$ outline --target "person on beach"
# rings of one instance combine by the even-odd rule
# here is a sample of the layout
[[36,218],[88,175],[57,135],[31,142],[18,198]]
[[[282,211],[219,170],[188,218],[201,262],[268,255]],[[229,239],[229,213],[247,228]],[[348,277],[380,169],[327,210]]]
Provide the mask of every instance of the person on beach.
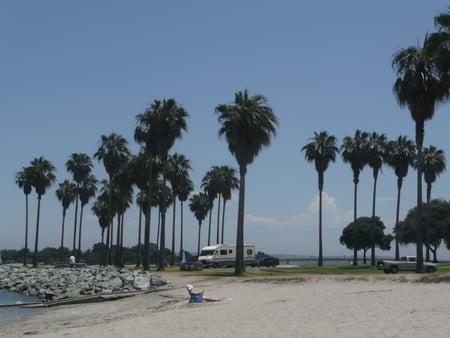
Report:
[[215,302],[223,300],[222,298],[217,298],[205,297],[204,295],[204,291],[194,291],[192,285],[186,285],[185,287],[187,290],[190,296],[189,303],[206,302]]
[[72,254],[69,259],[69,267],[72,268],[75,266],[75,258]]

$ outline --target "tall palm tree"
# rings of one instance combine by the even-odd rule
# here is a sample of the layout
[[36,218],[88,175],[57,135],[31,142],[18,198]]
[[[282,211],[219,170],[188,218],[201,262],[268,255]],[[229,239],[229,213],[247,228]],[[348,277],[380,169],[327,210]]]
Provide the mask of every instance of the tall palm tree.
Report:
[[[98,161],[102,161],[109,178],[109,187],[112,187],[114,175],[120,171],[126,159],[130,156],[130,152],[127,146],[128,142],[125,138],[120,135],[112,132],[109,136],[103,135],[101,136],[100,145],[94,156]],[[107,235],[106,246],[108,257],[108,264],[111,264],[112,260],[111,252],[112,242],[112,233],[111,229],[113,220],[113,208],[112,193],[109,194],[108,208],[109,214],[109,224],[107,230]]]
[[[383,165],[385,156],[386,150],[387,139],[385,134],[379,134],[375,132],[370,133],[366,146],[367,148],[367,164],[372,168],[373,174],[373,185],[372,208],[372,217],[374,218],[376,215],[375,207],[376,209],[376,199],[377,183],[378,175]],[[375,242],[372,241],[371,250],[371,265],[375,267]],[[376,224],[376,222],[373,222],[369,224]]]
[[171,266],[175,265],[175,232],[176,228],[175,224],[176,216],[176,201],[179,196],[180,192],[181,186],[185,177],[188,177],[189,173],[188,172],[192,169],[190,165],[190,161],[182,154],[175,153],[168,157],[168,178],[171,184],[173,201],[174,201],[173,206],[172,234],[172,241]]
[[387,149],[386,163],[394,169],[395,174],[397,177],[397,195],[396,216],[396,220],[394,229],[395,235],[395,256],[396,260],[400,260],[398,233],[397,229],[398,229],[399,220],[400,204],[401,190],[404,178],[407,176],[409,167],[413,167],[416,156],[416,148],[414,142],[406,137],[401,135],[396,139],[398,140],[388,142]]
[[324,183],[324,174],[331,162],[335,162],[337,153],[339,153],[339,150],[336,144],[337,140],[335,136],[329,135],[326,131],[318,132],[314,132],[314,136],[311,138],[311,142],[302,147],[302,149],[305,153],[305,159],[309,162],[314,162],[316,170],[318,174],[319,200],[319,251],[318,266],[323,266],[323,254],[322,231],[322,195]]
[[[163,99],[162,101],[156,100],[141,114],[136,115],[138,124],[134,134],[135,141],[145,147],[150,163],[156,155],[161,160],[162,166],[162,178],[163,186],[166,186],[167,161],[168,153],[177,139],[181,137],[182,131],[187,130],[186,118],[188,117],[188,112],[173,99]],[[164,270],[165,232],[165,212],[161,217],[160,256],[159,254],[158,270]],[[145,254],[144,259],[144,270],[148,270],[148,254],[149,248],[150,210],[148,212],[148,221],[146,217],[144,247]],[[148,200],[152,201],[152,192],[150,188],[148,191]],[[166,199],[162,198],[163,210],[167,210],[164,204]],[[149,180],[152,180],[151,165],[149,171]],[[164,194],[166,189],[163,189]]]
[[62,230],[61,234],[60,255],[60,261],[63,261],[64,257],[63,258],[64,250],[64,238],[65,222],[66,212],[70,205],[75,199],[77,187],[75,183],[68,181],[70,180],[65,180],[61,183],[59,183],[59,187],[55,192],[58,199],[61,202],[63,210],[62,215]]
[[180,257],[182,257],[184,248],[183,246],[184,226],[184,219],[183,214],[184,216],[183,207],[184,203],[188,198],[194,189],[194,187],[193,183],[189,177],[184,177],[180,187],[179,194],[178,199],[179,197],[180,205]]
[[400,107],[407,107],[415,124],[415,135],[417,150],[417,203],[416,246],[417,258],[416,273],[423,273],[423,249],[422,226],[421,222],[422,216],[422,184],[423,162],[423,153],[424,129],[425,121],[431,119],[434,114],[436,104],[443,102],[447,99],[449,90],[448,85],[447,76],[443,76],[438,66],[441,55],[434,47],[432,42],[426,34],[422,46],[412,46],[398,51],[393,55],[392,66],[397,76],[396,80],[393,87],[393,92],[397,100]]
[[33,267],[36,268],[38,264],[38,253],[39,231],[40,212],[41,200],[42,197],[45,193],[47,188],[51,186],[57,178],[54,174],[56,169],[51,162],[47,160],[43,157],[39,157],[31,161],[30,169],[31,171],[31,185],[33,186],[38,197],[37,215],[36,222],[36,230],[34,251],[33,262]]
[[[427,206],[430,206],[432,185],[436,180],[439,175],[446,170],[446,163],[445,152],[441,149],[437,149],[435,146],[431,145],[423,149],[423,170],[425,183],[427,184],[427,193],[426,197],[427,201]],[[426,230],[425,228],[426,237],[425,241],[426,251],[426,261],[429,262],[430,260],[430,245],[429,222],[429,217],[427,217]]]
[[[359,181],[359,176],[364,167],[367,163],[367,158],[366,145],[368,137],[368,132],[361,132],[360,130],[356,130],[354,137],[348,136],[344,137],[343,143],[341,147],[341,155],[344,163],[350,163],[353,174],[354,190],[354,223],[357,219],[357,189]],[[355,246],[354,250],[353,265],[357,265],[357,249]]]
[[[203,189],[203,191],[207,193],[210,199],[210,203],[213,205],[216,197],[218,201],[217,208],[218,208],[217,213],[217,219],[216,244],[220,243],[219,242],[219,229],[220,223],[219,225],[220,215],[220,195],[223,189],[222,179],[219,166],[214,166],[209,170],[208,170],[202,180],[201,186]],[[210,245],[211,230],[212,210],[212,206],[210,212],[209,226],[208,233],[208,245]]]
[[245,271],[244,258],[244,213],[245,191],[245,178],[247,170],[247,166],[252,163],[263,147],[270,145],[272,137],[276,134],[276,128],[278,124],[277,118],[268,104],[266,97],[260,94],[250,96],[246,88],[243,92],[239,91],[235,93],[234,103],[230,104],[220,104],[215,109],[220,126],[219,131],[219,136],[225,136],[229,150],[236,159],[239,166],[240,181],[238,217],[237,224],[236,255],[235,274],[240,274]]
[[239,189],[239,180],[236,176],[237,173],[235,169],[229,166],[224,165],[220,167],[220,172],[223,183],[222,190],[221,194],[223,202],[222,211],[222,217],[221,238],[220,243],[224,244],[224,232],[225,216],[226,202],[231,199],[232,194],[232,190]]
[[28,218],[29,212],[28,197],[32,190],[31,179],[31,167],[23,167],[20,171],[16,173],[16,184],[22,189],[25,196],[26,207],[25,220],[25,237],[24,258],[23,265],[27,267],[28,259],[28,228],[29,222]]
[[[91,208],[91,210],[98,219],[99,225],[101,229],[101,235],[102,251],[104,247],[104,235],[105,229],[107,229],[109,225],[109,196],[107,196],[107,192],[103,190],[102,194],[99,195]],[[101,265],[105,264],[103,251],[101,257]],[[107,182],[103,180],[102,183],[104,186]]]
[[193,195],[190,199],[189,205],[190,209],[194,214],[198,222],[199,227],[198,236],[197,256],[199,256],[200,252],[201,227],[203,221],[206,217],[208,213],[210,204],[210,200],[207,193],[201,192],[200,193]]
[[88,175],[81,183],[81,185],[78,190],[79,199],[81,204],[80,213],[78,241],[78,247],[77,256],[78,260],[80,259],[81,249],[82,228],[83,212],[85,205],[88,204],[90,199],[96,195],[97,189],[97,185],[98,181],[94,175]]
[[66,170],[73,174],[73,179],[76,183],[77,186],[75,200],[75,211],[74,224],[73,247],[72,251],[75,255],[76,245],[77,221],[78,211],[79,190],[82,182],[90,173],[93,167],[92,159],[86,154],[82,153],[73,153],[67,161],[66,164]]

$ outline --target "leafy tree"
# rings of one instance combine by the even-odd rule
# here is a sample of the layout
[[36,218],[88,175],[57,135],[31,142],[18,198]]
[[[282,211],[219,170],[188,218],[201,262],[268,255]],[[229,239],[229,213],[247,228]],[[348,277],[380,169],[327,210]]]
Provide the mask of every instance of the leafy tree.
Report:
[[415,124],[415,140],[417,148],[417,204],[416,243],[417,261],[416,272],[419,273],[423,272],[423,235],[421,219],[422,219],[422,192],[423,152],[424,129],[425,121],[433,117],[436,104],[446,100],[449,92],[448,83],[446,76],[442,76],[438,66],[440,62],[441,54],[437,52],[432,40],[426,34],[422,46],[413,46],[397,51],[393,56],[392,65],[397,77],[393,87],[393,91],[400,107],[407,107]]
[[396,260],[400,260],[399,243],[396,230],[399,223],[400,202],[401,190],[404,178],[407,176],[409,167],[413,167],[416,156],[415,154],[416,148],[414,142],[405,136],[399,136],[397,140],[388,142],[387,149],[386,163],[393,168],[397,178],[397,194],[396,217],[396,221],[394,229],[395,237],[395,256]]
[[[343,143],[341,147],[341,155],[343,159],[344,163],[350,163],[353,172],[354,192],[354,223],[357,219],[357,189],[359,181],[359,176],[364,167],[368,163],[366,147],[368,137],[368,133],[356,130],[354,137],[348,136],[344,137]],[[353,265],[357,265],[357,254],[358,248],[354,246],[353,251],[354,249]],[[355,242],[359,241],[355,238],[354,241]],[[355,237],[358,233],[354,232]]]
[[97,185],[98,181],[94,175],[89,175],[82,181],[78,191],[78,193],[81,206],[80,211],[78,242],[77,258],[80,260],[81,248],[82,229],[83,211],[85,206],[93,196],[94,198],[97,191]]
[[[385,134],[380,134],[373,132],[369,134],[368,140],[366,145],[367,149],[367,164],[372,168],[373,174],[373,187],[372,210],[372,217],[376,217],[376,196],[378,175],[382,167],[386,155],[386,151],[387,139]],[[375,267],[375,245],[372,245],[371,250],[371,265]]]
[[25,220],[25,243],[23,261],[23,265],[27,267],[28,257],[28,228],[29,222],[28,218],[29,212],[28,197],[32,190],[31,180],[32,176],[31,167],[23,167],[20,171],[16,173],[16,183],[18,187],[22,189],[25,196],[26,207]]
[[188,198],[194,189],[194,187],[193,183],[189,177],[184,177],[180,187],[179,193],[180,209],[181,218],[180,221],[180,257],[182,257],[183,253],[183,242],[184,230],[183,207],[184,203]]
[[31,161],[30,169],[31,179],[31,185],[33,186],[38,197],[37,215],[36,222],[36,230],[34,251],[33,262],[33,267],[36,268],[38,264],[38,253],[39,231],[40,212],[41,202],[41,198],[45,193],[47,188],[51,186],[57,178],[54,174],[56,169],[51,162],[47,160],[43,157],[39,157]]
[[364,263],[366,263],[366,251],[373,246],[377,246],[382,250],[390,250],[390,244],[393,238],[391,234],[384,234],[385,226],[378,216],[373,217],[360,217],[354,222],[349,223],[343,230],[343,232],[340,238],[340,243],[344,245],[349,249],[364,250]]
[[222,213],[222,217],[221,238],[220,243],[224,244],[224,238],[225,216],[226,202],[231,199],[232,194],[232,190],[239,189],[239,180],[236,176],[236,170],[229,166],[224,165],[220,167],[221,176],[223,181],[223,187],[221,194],[223,202]]
[[[433,260],[437,263],[437,248],[440,246],[442,239],[447,240],[450,228],[450,201],[435,199],[425,205],[429,216],[422,215],[421,222],[425,223],[428,217],[429,229],[430,249],[433,254]],[[409,210],[404,220],[400,222],[397,230],[400,243],[405,244],[415,244],[417,239],[416,230],[416,225],[418,209],[415,207]],[[422,232],[422,236],[425,236],[425,228],[421,226]]]
[[[445,155],[444,151],[435,147],[431,145],[423,149],[423,169],[424,179],[427,186],[427,204],[430,205],[432,184],[436,181],[437,177],[446,169],[446,162]],[[425,238],[426,254],[426,261],[430,262],[429,227],[427,219],[426,226]]]
[[171,266],[175,265],[175,249],[176,217],[176,201],[180,194],[181,186],[184,182],[185,178],[189,176],[189,170],[191,170],[190,161],[182,154],[175,153],[168,157],[168,178],[170,182],[172,190],[173,206],[172,234]]
[[79,190],[82,182],[86,177],[88,177],[93,167],[92,159],[86,154],[82,153],[73,153],[70,157],[66,162],[66,169],[73,175],[73,179],[76,183],[77,186],[75,200],[75,211],[74,224],[73,247],[72,251],[75,255],[76,245],[77,221],[78,211]]
[[209,170],[208,170],[202,180],[201,186],[206,194],[207,193],[210,200],[211,207],[209,211],[209,217],[208,240],[208,246],[210,245],[211,229],[212,212],[214,201],[217,197],[218,201],[217,220],[217,229],[216,244],[220,243],[219,242],[219,228],[220,206],[220,195],[222,188],[222,183],[219,166],[214,166]]
[[334,162],[336,158],[336,154],[340,151],[336,145],[337,140],[335,136],[329,135],[326,131],[318,132],[314,132],[314,136],[311,138],[311,142],[302,147],[302,149],[305,153],[305,159],[309,162],[314,162],[316,170],[318,174],[319,200],[319,252],[318,265],[323,267],[323,254],[322,231],[322,195],[324,183],[324,174],[328,167],[330,162]]
[[245,192],[245,178],[247,170],[247,166],[252,163],[263,147],[270,145],[272,137],[276,134],[276,129],[278,122],[277,118],[268,104],[266,98],[260,94],[250,96],[246,88],[243,93],[240,91],[235,94],[235,98],[233,104],[220,104],[215,109],[218,116],[218,121],[220,125],[219,132],[219,136],[224,135],[227,142],[229,150],[236,159],[239,166],[240,183],[239,194],[239,202],[237,226],[236,254],[235,274],[240,274],[245,271],[244,258],[244,214]]
[[[167,163],[168,152],[172,147],[177,139],[181,137],[181,132],[187,130],[186,119],[189,113],[173,99],[165,99],[161,101],[156,100],[141,114],[136,115],[138,124],[134,135],[135,141],[145,147],[150,164],[155,156],[159,157],[161,161],[163,170],[163,184],[165,187],[167,170],[166,161]],[[145,223],[144,246],[144,270],[149,270],[148,257],[148,246],[150,235],[150,219],[151,209],[150,204]],[[165,238],[165,215],[163,213],[161,222],[160,255],[158,265],[158,270],[164,270]],[[149,166],[149,181],[152,182],[152,166]],[[152,188],[148,188],[148,200],[151,201]],[[165,197],[161,200],[165,203]],[[165,210],[164,204],[163,209]]]
[[64,257],[63,255],[64,253],[63,248],[64,250],[64,238],[65,222],[66,212],[70,205],[75,199],[77,187],[75,183],[68,181],[70,180],[65,180],[61,183],[59,183],[59,187],[55,192],[58,199],[61,202],[63,210],[62,215],[62,230],[61,234],[60,255],[60,261],[63,261]]
[[[109,178],[109,187],[112,187],[113,178],[121,169],[126,159],[130,156],[130,152],[127,146],[128,142],[125,138],[120,135],[112,132],[110,135],[101,135],[100,145],[93,157],[99,161],[102,161]],[[108,258],[108,264],[111,264],[112,260],[112,236],[113,208],[113,193],[108,194],[109,199],[108,204],[108,221],[106,247]]]
[[198,240],[197,255],[201,254],[200,253],[201,226],[203,221],[206,217],[208,213],[210,204],[210,200],[207,194],[203,192],[193,195],[190,199],[189,205],[190,209],[194,214],[198,222],[199,227],[198,236]]

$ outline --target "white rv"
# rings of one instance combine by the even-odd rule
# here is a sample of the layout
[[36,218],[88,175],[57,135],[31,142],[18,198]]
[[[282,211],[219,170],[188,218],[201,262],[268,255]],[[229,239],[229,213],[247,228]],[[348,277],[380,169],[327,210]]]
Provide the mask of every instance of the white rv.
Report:
[[[202,248],[201,252],[198,258],[198,262],[200,262],[203,267],[231,267],[235,266],[236,254],[236,245],[232,245],[216,244],[218,245],[207,246]],[[244,265],[254,265],[256,262],[256,253],[254,245],[250,245],[244,244]]]

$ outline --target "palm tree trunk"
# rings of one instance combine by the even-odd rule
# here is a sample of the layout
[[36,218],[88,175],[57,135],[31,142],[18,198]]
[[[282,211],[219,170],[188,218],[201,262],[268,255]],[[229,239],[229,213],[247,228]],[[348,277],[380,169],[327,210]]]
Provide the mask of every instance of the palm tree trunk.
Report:
[[402,177],[398,177],[397,184],[398,191],[397,192],[397,199],[396,214],[395,233],[395,258],[396,260],[400,260],[399,244],[398,237],[398,227],[399,221],[400,203],[401,191],[403,178]]
[[173,215],[172,234],[172,243],[171,250],[172,248],[171,257],[171,265],[174,266],[175,264],[175,227],[176,209],[176,200],[177,196],[175,194],[173,197]]
[[200,254],[200,246],[201,230],[201,223],[203,222],[199,222],[198,240],[197,255],[198,258]]
[[108,209],[108,224],[106,237],[107,237],[106,247],[106,251],[107,259],[105,259],[106,263],[110,265],[111,265],[111,249],[112,243],[111,238],[113,217],[112,214],[112,174],[109,174],[109,185],[108,190],[109,188],[108,204],[109,202]]
[[63,208],[62,229],[61,237],[60,252],[60,261],[63,261],[64,257],[63,258],[64,248],[64,238],[65,222],[66,210],[67,209]]
[[430,262],[430,228],[429,230],[430,224],[430,217],[431,207],[430,203],[431,199],[431,191],[432,187],[431,183],[427,183],[427,190],[426,195],[427,193],[426,200],[427,198],[426,221],[426,241],[425,245],[426,249],[426,259],[425,257],[426,262]]
[[162,186],[161,217],[161,225],[160,242],[160,246],[159,250],[160,252],[158,264],[158,271],[165,271],[165,240],[166,206],[166,192],[167,170],[167,158],[163,158],[163,173]]
[[319,195],[319,249],[318,266],[323,266],[323,251],[322,232],[322,194],[324,182],[324,175],[323,171],[319,171],[318,174]]
[[27,266],[28,260],[28,225],[29,221],[28,217],[29,211],[28,198],[28,194],[25,194],[26,198],[26,212],[25,231],[25,242],[24,257],[24,261],[23,265],[26,266]]
[[180,258],[182,257],[183,251],[183,230],[184,232],[183,225],[183,203],[184,202],[180,201],[180,211],[181,215],[179,216],[181,217],[180,222]]
[[40,211],[41,197],[39,194],[38,199],[37,213],[36,224],[35,244],[34,248],[33,265],[34,268],[37,268],[38,264],[38,247],[39,235],[39,231]]
[[245,272],[245,267],[243,259],[244,232],[244,218],[245,196],[245,183],[246,167],[242,165],[240,167],[240,177],[239,200],[238,214],[237,225],[236,246],[236,250],[235,275],[239,275]]
[[221,239],[220,243],[223,244],[224,242],[224,227],[225,211],[226,203],[226,199],[223,199],[222,216],[222,220],[221,235]]
[[82,228],[82,224],[83,214],[84,206],[82,203],[80,210],[80,214],[79,231],[78,244],[77,259],[78,263],[80,261],[81,253],[81,240]]
[[116,266],[120,266],[120,243],[121,225],[121,218],[122,214],[121,212],[117,214],[117,228],[116,239],[115,258],[115,264]]
[[[373,185],[373,191],[372,210],[372,218],[374,218],[376,214],[375,210],[376,206],[376,192],[377,186],[378,170],[375,170],[374,168],[373,177],[374,178]],[[371,266],[375,266],[375,242],[371,243]]]
[[424,125],[424,121],[416,120],[416,134],[417,156],[417,208],[416,231],[416,257],[417,255],[416,273],[423,273],[423,251],[422,218],[422,183],[423,161],[423,153]]
[[79,183],[77,183],[77,191],[75,197],[75,208],[74,225],[74,229],[73,242],[73,246],[72,253],[75,254],[76,246],[76,242],[77,224],[78,206],[78,202],[79,198],[78,197]]
[[218,194],[218,202],[217,219],[217,229],[216,244],[219,244],[220,242],[219,238],[220,228],[220,206],[221,196],[222,195]]
[[[142,206],[140,206],[139,209],[138,231],[137,253],[136,258],[136,267],[139,267],[141,264],[141,241],[142,223]],[[142,194],[142,191],[141,192]]]
[[208,236],[208,246],[210,246],[211,231],[212,217],[212,209],[214,208],[211,208],[209,214],[209,219]]
[[[144,243],[143,271],[149,271],[150,267],[149,261],[150,251],[149,253],[150,233],[150,226],[151,212],[152,190],[152,181],[153,171],[152,160],[152,156],[149,155],[148,161],[149,163],[148,175],[147,194],[147,212],[145,215]],[[158,238],[156,242],[158,243]]]
[[122,213],[121,217],[121,221],[120,242],[120,249],[119,262],[119,266],[122,267],[124,266],[123,249],[123,244],[124,226],[124,219],[125,213]]
[[[354,174],[354,223],[356,223],[357,217],[357,188],[359,180],[359,174],[355,173]],[[354,231],[354,236],[355,236],[354,240],[355,246],[354,244],[353,260],[353,264],[354,266],[358,265],[357,258],[357,246],[358,240],[357,235],[357,231]]]

